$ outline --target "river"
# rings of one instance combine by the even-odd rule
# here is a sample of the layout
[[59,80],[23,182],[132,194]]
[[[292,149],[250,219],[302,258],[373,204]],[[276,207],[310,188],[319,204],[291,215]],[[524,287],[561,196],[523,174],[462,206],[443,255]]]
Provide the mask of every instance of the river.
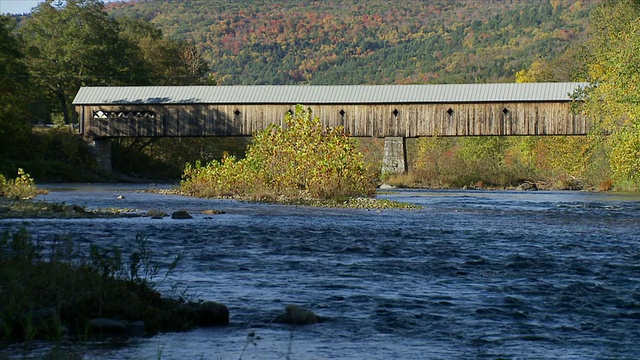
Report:
[[[51,191],[39,200],[77,204],[90,208],[123,208],[166,211],[187,210],[195,218],[187,220],[136,218],[48,220],[0,220],[2,229],[25,226],[36,236],[66,235],[81,246],[93,243],[105,246],[131,247],[138,233],[148,238],[158,260],[168,264],[177,253],[185,257],[176,271],[160,287],[165,294],[184,292],[195,298],[225,303],[230,311],[230,326],[102,343],[73,344],[88,359],[500,359],[640,359],[640,195],[620,193],[402,190],[378,196],[425,206],[420,210],[362,210],[297,207],[164,195],[135,191],[150,186],[130,185],[64,185],[43,185]],[[288,304],[298,304],[330,319],[323,323],[298,328],[269,322]],[[17,358],[37,357],[39,345],[17,345],[4,350],[0,357]],[[202,215],[206,209],[222,210],[224,215]],[[258,338],[246,347],[248,333],[254,332]]]

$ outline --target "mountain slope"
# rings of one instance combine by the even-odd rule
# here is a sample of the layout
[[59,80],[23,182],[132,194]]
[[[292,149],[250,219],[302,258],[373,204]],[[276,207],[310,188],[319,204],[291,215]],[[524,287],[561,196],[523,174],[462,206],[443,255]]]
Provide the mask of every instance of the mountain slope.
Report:
[[149,0],[107,4],[107,9],[114,16],[143,17],[155,23],[167,36],[194,41],[211,65],[211,73],[219,84],[363,84],[499,82],[513,81],[515,72],[527,67],[536,59],[556,57],[570,45],[584,37],[590,9],[599,1],[547,0],[473,0],[389,1],[377,0],[319,1],[311,2],[295,0],[285,2],[249,0],[236,2],[220,0]]

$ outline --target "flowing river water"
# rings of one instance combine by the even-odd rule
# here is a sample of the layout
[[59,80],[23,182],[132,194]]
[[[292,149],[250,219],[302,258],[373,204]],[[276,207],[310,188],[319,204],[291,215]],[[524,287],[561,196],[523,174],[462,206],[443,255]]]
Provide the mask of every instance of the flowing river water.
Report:
[[[195,218],[187,220],[136,218],[47,220],[0,220],[2,230],[26,226],[35,237],[69,236],[81,246],[91,243],[126,249],[134,244],[137,233],[147,237],[158,260],[168,264],[177,253],[184,257],[176,271],[160,287],[169,296],[174,285],[199,299],[221,302],[229,307],[231,325],[102,343],[74,344],[86,359],[493,359],[640,359],[640,194],[566,192],[466,191],[401,190],[377,196],[425,206],[420,210],[363,210],[278,206],[135,192],[142,186],[118,185],[55,185],[41,200],[81,205],[90,208],[124,208],[166,211],[187,210]],[[270,323],[286,304],[298,304],[330,319],[324,323],[298,327]],[[5,350],[5,358],[28,358],[37,354],[37,346],[16,345]],[[222,210],[224,215],[202,215],[206,209]],[[246,347],[248,333],[255,332],[257,339]]]

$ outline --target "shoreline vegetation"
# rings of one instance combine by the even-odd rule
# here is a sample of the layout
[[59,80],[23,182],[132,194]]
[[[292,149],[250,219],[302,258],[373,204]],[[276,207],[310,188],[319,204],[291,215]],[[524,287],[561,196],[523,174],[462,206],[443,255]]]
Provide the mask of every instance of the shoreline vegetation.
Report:
[[179,190],[182,195],[209,198],[230,198],[238,200],[304,206],[385,209],[409,209],[418,207],[410,204],[375,198],[378,175],[365,160],[364,155],[357,150],[355,141],[346,135],[343,127],[326,128],[311,109],[298,104],[293,112],[288,112],[285,116],[283,126],[273,125],[264,130],[256,132],[242,159],[226,155],[220,161],[214,160],[203,166],[200,162],[186,164]]
[[182,256],[177,255],[164,270],[157,266],[147,240],[142,234],[136,235],[135,247],[125,252],[118,248],[106,249],[92,244],[88,249],[79,249],[68,237],[55,237],[47,240],[32,237],[26,228],[13,231],[7,230],[0,234],[0,261],[3,265],[0,269],[0,294],[3,300],[0,304],[0,342],[18,342],[40,339],[51,341],[101,339],[108,337],[147,336],[162,332],[191,330],[195,327],[227,325],[229,321],[229,312],[225,306],[211,301],[191,300],[185,290],[181,293],[173,286],[175,296],[163,297],[157,288],[179,265]]
[[[49,341],[103,339],[110,337],[147,336],[162,332],[191,330],[196,327],[221,326],[229,324],[229,312],[225,305],[211,301],[195,300],[185,291],[179,292],[176,284],[172,288],[172,295],[166,298],[158,290],[159,286],[179,265],[182,255],[176,255],[165,269],[159,268],[146,238],[141,234],[136,235],[135,248],[125,250],[115,247],[107,249],[91,244],[88,249],[78,249],[69,236],[54,236],[45,239],[32,237],[26,228],[4,230],[0,235],[0,337],[0,344],[40,339]],[[8,180],[0,176],[0,218],[74,218],[130,216],[130,209],[115,209],[85,210],[82,206],[33,201],[34,197],[44,191],[37,189],[31,176],[20,169],[17,178]],[[168,215],[155,211],[155,216],[163,217]],[[154,216],[150,210],[145,216]]]

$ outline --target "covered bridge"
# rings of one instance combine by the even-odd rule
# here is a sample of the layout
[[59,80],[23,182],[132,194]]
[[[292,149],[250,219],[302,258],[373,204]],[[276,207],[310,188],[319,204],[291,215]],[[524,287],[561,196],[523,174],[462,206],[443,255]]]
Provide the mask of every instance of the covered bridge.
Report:
[[110,153],[109,138],[124,137],[249,136],[273,123],[281,124],[285,114],[293,110],[296,104],[305,104],[329,127],[342,125],[350,136],[390,138],[385,154],[387,171],[406,171],[406,159],[399,158],[404,152],[404,139],[409,137],[440,136],[585,135],[590,127],[588,119],[571,111],[571,94],[586,83],[501,83],[492,84],[397,85],[301,85],[210,86],[116,87],[82,87],[72,102],[78,114],[81,132],[87,137],[96,140],[99,160],[106,166],[106,151]]

